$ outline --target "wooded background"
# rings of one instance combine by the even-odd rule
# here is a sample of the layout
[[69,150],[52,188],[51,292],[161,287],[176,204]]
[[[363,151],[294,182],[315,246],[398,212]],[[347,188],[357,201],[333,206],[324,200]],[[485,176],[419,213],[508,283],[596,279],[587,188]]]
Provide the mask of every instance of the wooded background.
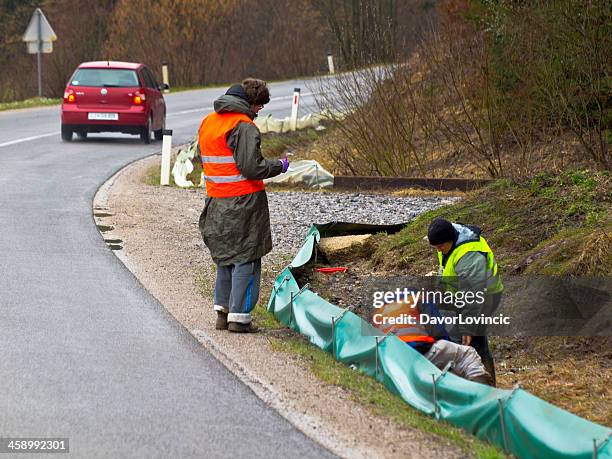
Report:
[[411,0],[262,0],[255,2],[243,0],[49,0],[0,0],[0,61],[3,71],[0,77],[0,101],[20,100],[36,95],[36,57],[26,53],[26,46],[21,40],[34,9],[40,6],[58,36],[53,53],[43,56],[44,96],[60,97],[67,81],[76,66],[83,61],[102,60],[121,60],[147,63],[160,78],[162,61],[170,64],[171,85],[186,87],[235,82],[249,75],[271,80],[321,73],[327,71],[327,55],[330,51],[335,57],[337,69],[350,68],[365,62],[389,60],[411,49],[423,23],[429,21],[434,11],[431,1]]
[[[318,99],[320,106],[347,115],[337,127],[327,152],[341,173],[368,175],[479,176],[501,177],[531,174],[539,170],[562,170],[571,165],[609,169],[612,134],[612,3],[608,0],[311,0],[103,0],[43,0],[41,5],[58,37],[53,54],[43,55],[44,96],[60,97],[70,75],[80,62],[92,60],[123,60],[147,63],[160,78],[162,61],[170,64],[170,86],[192,87],[237,82],[249,75],[270,80],[327,73],[327,52],[333,53],[337,70],[359,70],[340,74],[337,79],[322,79]],[[0,101],[20,100],[36,95],[36,59],[20,39],[38,2],[31,0],[0,0]],[[325,94],[341,95],[327,100]]]

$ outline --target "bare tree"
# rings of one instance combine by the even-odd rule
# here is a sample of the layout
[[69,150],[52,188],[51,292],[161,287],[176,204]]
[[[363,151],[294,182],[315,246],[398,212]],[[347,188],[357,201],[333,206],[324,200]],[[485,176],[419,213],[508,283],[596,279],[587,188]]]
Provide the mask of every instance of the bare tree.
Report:
[[332,158],[341,168],[355,175],[425,175],[424,167],[427,138],[422,138],[417,142],[419,119],[414,103],[414,94],[418,86],[412,77],[410,68],[406,65],[396,65],[372,66],[356,71],[342,73],[332,77],[325,77],[318,80],[316,91],[319,108],[336,120],[335,127],[338,134],[341,147],[332,152]]
[[389,62],[396,56],[397,4],[396,0],[314,0],[315,4],[326,19],[344,62],[351,67],[356,67],[362,65],[366,62]]

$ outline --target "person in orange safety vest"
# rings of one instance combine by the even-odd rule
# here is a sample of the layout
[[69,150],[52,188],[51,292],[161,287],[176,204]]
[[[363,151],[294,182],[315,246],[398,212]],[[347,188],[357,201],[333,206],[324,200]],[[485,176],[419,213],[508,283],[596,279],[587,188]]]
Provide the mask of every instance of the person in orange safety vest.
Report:
[[268,203],[263,180],[287,171],[289,164],[287,158],[271,160],[263,158],[260,148],[261,135],[253,120],[271,97],[265,81],[247,77],[241,84],[231,86],[226,93],[214,102],[214,112],[204,118],[199,129],[198,141],[206,187],[207,196],[199,223],[200,232],[216,266],[216,280],[214,294],[214,309],[217,313],[216,329],[227,329],[232,332],[253,332],[258,330],[252,323],[251,311],[258,301],[261,275],[261,258],[272,250],[272,244]]
[[429,316],[438,316],[438,312],[434,305],[426,304],[416,301],[409,295],[385,304],[380,308],[374,311],[372,318],[373,325],[386,334],[393,334],[423,355],[440,369],[444,369],[447,364],[452,361],[453,365],[450,371],[463,378],[488,385],[493,385],[491,377],[485,368],[480,357],[474,348],[455,343],[449,340],[442,326],[423,325],[422,315]]

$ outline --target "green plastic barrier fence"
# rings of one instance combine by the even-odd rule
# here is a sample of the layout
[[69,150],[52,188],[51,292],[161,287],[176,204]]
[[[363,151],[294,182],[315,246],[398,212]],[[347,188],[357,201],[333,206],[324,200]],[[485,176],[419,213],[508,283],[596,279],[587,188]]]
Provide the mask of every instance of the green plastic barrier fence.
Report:
[[419,353],[394,336],[384,336],[354,313],[340,308],[324,300],[306,286],[299,286],[292,272],[311,261],[315,255],[315,247],[321,236],[360,234],[385,231],[389,233],[399,231],[404,225],[383,226],[336,223],[312,225],[303,245],[289,266],[282,271],[277,278],[267,307],[280,322],[309,337],[311,343],[333,354],[338,361],[354,366],[362,372],[375,378],[414,408],[448,422],[465,430],[488,442],[499,445],[506,451],[520,458],[568,458],[577,459],[612,458],[612,447],[609,442],[612,430],[579,417],[546,402],[521,389],[503,390],[468,381],[449,372],[441,371]]

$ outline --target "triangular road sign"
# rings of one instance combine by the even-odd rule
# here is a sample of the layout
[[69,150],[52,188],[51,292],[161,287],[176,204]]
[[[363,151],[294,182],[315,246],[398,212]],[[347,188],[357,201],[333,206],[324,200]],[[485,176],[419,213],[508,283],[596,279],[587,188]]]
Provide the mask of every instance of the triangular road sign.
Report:
[[[34,13],[31,19],[27,29],[23,37],[23,41],[28,42],[37,42],[40,40],[44,42],[56,41],[57,37],[54,32],[47,19],[40,8],[37,8]],[[38,22],[38,15],[40,15],[40,38],[38,35],[39,31]]]

